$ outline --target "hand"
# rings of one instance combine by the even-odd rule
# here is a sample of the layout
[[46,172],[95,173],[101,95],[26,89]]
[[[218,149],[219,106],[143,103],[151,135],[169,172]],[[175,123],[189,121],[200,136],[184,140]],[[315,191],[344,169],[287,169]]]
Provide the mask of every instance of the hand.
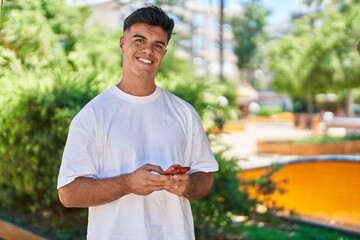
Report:
[[[129,189],[129,192],[140,195],[147,195],[155,191],[163,190],[171,188],[173,186],[173,182],[169,176],[159,175],[164,170],[159,166],[154,165],[150,164],[146,164],[133,172],[128,174],[124,177],[125,183]],[[152,172],[160,173],[158,174],[150,173]]]
[[177,195],[185,197],[192,200],[201,198],[205,196],[210,192],[213,182],[213,174],[204,172],[197,172],[190,174],[177,174],[171,176],[172,184],[167,191]]
[[169,192],[174,194],[178,196],[182,196],[186,197],[188,193],[189,193],[191,188],[191,184],[190,175],[188,174],[175,174],[170,176],[171,184],[171,186],[166,190]]

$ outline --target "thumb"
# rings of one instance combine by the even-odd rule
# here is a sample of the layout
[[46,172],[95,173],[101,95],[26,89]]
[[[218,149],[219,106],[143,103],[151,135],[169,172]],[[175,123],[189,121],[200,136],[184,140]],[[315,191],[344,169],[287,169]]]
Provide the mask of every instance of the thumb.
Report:
[[151,172],[156,172],[162,174],[160,173],[164,172],[162,168],[160,166],[151,164],[145,164],[143,167],[143,169],[148,171]]

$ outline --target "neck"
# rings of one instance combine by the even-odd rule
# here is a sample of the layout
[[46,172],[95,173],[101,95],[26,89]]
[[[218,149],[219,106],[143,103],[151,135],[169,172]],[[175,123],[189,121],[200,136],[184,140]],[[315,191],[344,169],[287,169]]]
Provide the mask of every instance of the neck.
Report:
[[117,85],[118,88],[124,92],[131,95],[136,96],[146,96],[150,95],[155,92],[156,86],[154,81],[149,82],[147,81],[127,81],[126,79],[122,78],[120,82]]

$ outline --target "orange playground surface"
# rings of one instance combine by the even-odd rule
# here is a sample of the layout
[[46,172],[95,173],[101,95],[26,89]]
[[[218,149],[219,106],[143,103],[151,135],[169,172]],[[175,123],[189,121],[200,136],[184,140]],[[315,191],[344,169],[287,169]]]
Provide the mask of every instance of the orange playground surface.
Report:
[[[278,206],[283,206],[288,212],[294,210],[300,217],[304,221],[341,229],[353,232],[360,233],[360,160],[346,160],[316,159],[306,158],[298,161],[286,163],[283,168],[273,175],[273,180],[281,184],[280,186],[286,190],[284,194],[275,193],[271,197],[271,201],[275,201]],[[243,171],[238,175],[240,179],[248,180],[257,178],[267,170],[267,166]],[[255,197],[256,192],[252,192]]]

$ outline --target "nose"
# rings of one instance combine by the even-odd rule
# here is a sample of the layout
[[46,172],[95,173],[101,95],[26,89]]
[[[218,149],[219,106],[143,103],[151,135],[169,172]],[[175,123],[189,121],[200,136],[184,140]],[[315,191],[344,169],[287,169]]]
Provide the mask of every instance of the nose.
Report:
[[152,54],[153,53],[152,46],[148,44],[146,45],[144,45],[142,51],[142,53],[148,54]]

